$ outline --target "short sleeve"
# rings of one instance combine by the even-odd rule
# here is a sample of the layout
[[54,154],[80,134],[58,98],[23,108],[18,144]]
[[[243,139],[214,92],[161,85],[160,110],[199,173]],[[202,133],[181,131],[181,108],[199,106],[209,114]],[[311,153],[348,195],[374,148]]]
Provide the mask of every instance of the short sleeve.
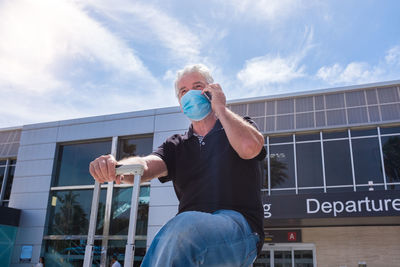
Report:
[[162,159],[166,165],[168,171],[168,175],[163,177],[159,177],[159,181],[162,183],[168,182],[173,180],[175,176],[176,168],[175,154],[178,137],[175,135],[169,138],[153,152],[151,154],[156,156]]
[[[260,161],[265,159],[266,155],[266,153],[267,155],[264,145],[260,152],[254,159],[255,159]],[[244,120],[248,122],[253,126],[259,131],[259,127],[258,126],[250,117],[246,116],[242,118],[244,119]]]

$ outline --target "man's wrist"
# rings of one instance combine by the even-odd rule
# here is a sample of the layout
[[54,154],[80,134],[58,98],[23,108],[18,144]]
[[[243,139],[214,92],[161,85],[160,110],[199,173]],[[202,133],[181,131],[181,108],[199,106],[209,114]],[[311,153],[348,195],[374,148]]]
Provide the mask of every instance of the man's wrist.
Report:
[[216,110],[215,109],[215,113],[217,117],[218,118],[222,118],[226,115],[227,111],[227,110],[226,106],[222,106],[222,107]]

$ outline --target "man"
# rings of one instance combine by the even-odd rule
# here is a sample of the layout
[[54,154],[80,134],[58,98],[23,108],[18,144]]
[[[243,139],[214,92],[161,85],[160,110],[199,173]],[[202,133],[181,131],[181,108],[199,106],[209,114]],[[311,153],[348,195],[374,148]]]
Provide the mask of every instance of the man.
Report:
[[111,261],[111,267],[121,267],[121,264],[118,262],[117,257],[116,255],[113,255]]
[[[179,214],[173,218],[158,232],[144,258],[141,266],[249,266],[254,260],[263,243],[263,210],[260,196],[261,180],[260,162],[265,157],[264,138],[256,128],[254,122],[248,117],[244,119],[227,109],[225,95],[220,85],[214,83],[209,71],[203,64],[189,66],[178,72],[175,84],[176,94],[183,112],[193,123],[184,135],[177,134],[170,137],[154,152],[150,156],[129,158],[119,161],[118,164],[144,164],[144,172],[141,181],[148,181],[157,176],[161,182],[172,181],[179,201]],[[99,157],[90,164],[90,171],[93,177],[100,182],[114,181],[133,183],[133,176],[115,176],[115,167],[117,163],[113,157],[109,155]]]

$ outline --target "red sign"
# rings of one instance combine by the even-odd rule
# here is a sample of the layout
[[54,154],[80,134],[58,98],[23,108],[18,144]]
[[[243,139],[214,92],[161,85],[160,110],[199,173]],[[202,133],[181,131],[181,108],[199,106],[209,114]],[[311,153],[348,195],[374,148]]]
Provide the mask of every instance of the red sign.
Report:
[[288,241],[296,242],[297,240],[297,233],[295,232],[288,232]]

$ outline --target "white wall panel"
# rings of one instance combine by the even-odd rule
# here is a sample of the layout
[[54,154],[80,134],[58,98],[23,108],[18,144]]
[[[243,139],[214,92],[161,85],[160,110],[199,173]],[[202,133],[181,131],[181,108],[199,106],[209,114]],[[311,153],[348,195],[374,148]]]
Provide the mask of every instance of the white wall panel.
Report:
[[188,128],[190,124],[190,120],[182,113],[173,113],[171,114],[157,115],[155,119],[155,130],[156,132],[163,131],[173,131],[177,129],[186,129]]
[[50,174],[49,176],[44,176],[22,177],[18,177],[14,178],[13,183],[12,190],[12,194],[17,193],[39,192],[48,192],[50,188],[51,178]]
[[170,187],[151,187],[150,190],[150,206],[168,206],[175,205],[175,206],[179,205],[179,203],[177,198],[173,186],[168,186]]
[[26,193],[12,194],[10,198],[9,206],[12,208],[23,209],[46,209],[49,195],[49,192],[42,192],[38,193]]
[[151,187],[169,187],[173,186],[172,181],[166,182],[167,183],[162,183],[158,180],[160,179],[155,178],[157,179],[152,179],[151,182]]
[[16,239],[15,244],[41,244],[41,241],[43,237],[44,227],[19,227]]
[[49,143],[56,142],[57,134],[57,128],[52,128],[35,129],[31,130],[23,130],[21,134],[20,145],[38,144],[41,143]]
[[72,141],[77,140],[81,140],[99,138],[110,137],[108,128],[106,129],[104,122],[95,122],[97,123],[92,123],[72,125],[63,126],[59,127],[59,131],[57,139],[58,142]]
[[16,177],[27,176],[45,176],[52,175],[53,164],[53,160],[47,159],[49,160],[38,160],[22,161],[18,161],[16,167],[14,176]]
[[121,136],[122,135],[128,135],[141,134],[152,133],[154,130],[154,116],[150,116],[148,117],[143,117],[124,119],[114,120],[105,122],[105,126],[109,133],[107,134],[110,136],[117,135]]
[[176,215],[178,211],[178,206],[151,206],[153,207],[149,207],[149,220],[148,225],[151,226],[161,226],[165,224],[165,223]]
[[147,240],[146,244],[147,248],[148,248],[156,235],[161,228],[161,226],[150,226],[148,227],[147,236]]
[[53,159],[55,154],[56,144],[57,143],[49,143],[45,144],[31,145],[20,146],[18,154],[18,160],[21,161],[27,160],[42,159]]
[[46,209],[42,209],[44,210],[22,210],[21,212],[20,223],[19,227],[42,227],[45,225],[46,213]]

